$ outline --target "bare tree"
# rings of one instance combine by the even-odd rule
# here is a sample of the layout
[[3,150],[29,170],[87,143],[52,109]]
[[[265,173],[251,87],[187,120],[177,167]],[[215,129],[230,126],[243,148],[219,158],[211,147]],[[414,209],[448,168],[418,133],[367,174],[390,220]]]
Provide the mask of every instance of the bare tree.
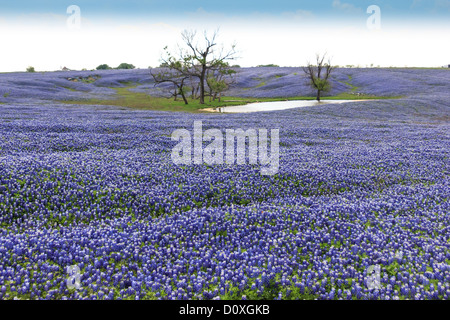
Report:
[[172,95],[175,101],[177,100],[177,95],[181,95],[185,104],[189,104],[185,95],[185,82],[189,77],[177,71],[172,69],[165,68],[156,73],[150,70],[150,73],[153,78],[155,82],[155,86],[162,83],[173,83],[173,91]]
[[232,45],[229,50],[224,50],[223,46],[218,46],[216,39],[219,31],[215,31],[212,36],[208,36],[205,30],[202,43],[200,45],[197,39],[197,35],[196,31],[190,31],[184,30],[181,35],[186,48],[179,47],[178,58],[176,58],[168,52],[167,47],[165,49],[166,53],[166,57],[162,59],[163,63],[168,65],[170,69],[175,70],[185,76],[198,79],[200,104],[204,104],[206,81],[208,70],[212,70],[222,65],[226,61],[235,59],[236,57],[235,45]]
[[316,98],[320,103],[321,93],[330,90],[331,86],[329,79],[331,72],[335,68],[331,66],[331,60],[329,59],[325,63],[326,53],[321,56],[318,54],[316,54],[316,66],[308,62],[306,67],[303,67],[303,70],[308,77],[312,87],[317,90],[317,94]]

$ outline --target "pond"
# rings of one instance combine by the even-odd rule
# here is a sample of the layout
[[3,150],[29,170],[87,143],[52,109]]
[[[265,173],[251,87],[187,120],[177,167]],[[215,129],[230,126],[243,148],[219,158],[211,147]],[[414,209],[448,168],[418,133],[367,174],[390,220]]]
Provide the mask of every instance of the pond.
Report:
[[229,113],[247,113],[251,112],[272,111],[282,110],[296,108],[315,106],[320,105],[342,103],[360,101],[365,101],[363,100],[322,100],[320,103],[315,100],[293,100],[291,101],[281,101],[269,102],[251,103],[246,105],[238,106],[223,107],[217,108],[216,112]]

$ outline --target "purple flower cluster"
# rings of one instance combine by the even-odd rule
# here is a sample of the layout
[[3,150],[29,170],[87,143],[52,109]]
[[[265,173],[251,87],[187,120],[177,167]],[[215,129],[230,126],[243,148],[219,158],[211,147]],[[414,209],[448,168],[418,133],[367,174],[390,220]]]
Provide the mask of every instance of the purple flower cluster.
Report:
[[[441,76],[422,80],[430,87],[404,99],[347,103],[252,114],[189,114],[120,109],[102,106],[64,105],[53,103],[7,103],[0,106],[0,299],[201,299],[317,299],[450,299],[450,263],[449,156],[448,93],[438,94],[432,83]],[[191,128],[196,120],[203,120],[203,128],[280,128],[280,170],[276,176],[261,176],[258,165],[175,166],[169,156],[175,143],[169,137],[176,128]],[[81,269],[80,290],[67,288],[67,267],[76,265]],[[367,270],[370,265],[380,265],[380,288],[369,289]],[[31,84],[44,85],[46,75],[20,79],[22,90],[34,90]],[[104,71],[100,80],[125,79],[135,71]],[[354,81],[364,77],[352,69]],[[419,77],[421,70],[410,77]]]
[[[123,87],[132,84],[136,86],[131,91],[147,93],[156,96],[167,96],[167,91],[163,88],[170,89],[170,84],[164,84],[156,86],[148,68],[128,70],[67,71],[35,73],[5,73],[0,78],[0,102],[33,103],[40,100],[47,102],[51,100],[83,100],[91,98],[107,99],[113,97],[115,92],[112,88],[117,87]],[[367,69],[354,69],[336,68],[331,75],[331,90],[323,95],[336,95],[349,92],[378,96],[419,96],[426,97],[431,94],[439,95],[443,92],[449,92],[450,86],[448,82],[449,74],[448,69],[400,69],[396,68],[384,69],[373,68]],[[225,94],[229,96],[262,98],[308,96],[315,96],[315,92],[311,88],[302,68],[296,67],[277,68],[273,67],[257,67],[253,68],[237,68],[234,82]],[[68,80],[80,78],[87,79],[93,77],[95,82],[90,83]],[[157,73],[158,69],[152,71]]]

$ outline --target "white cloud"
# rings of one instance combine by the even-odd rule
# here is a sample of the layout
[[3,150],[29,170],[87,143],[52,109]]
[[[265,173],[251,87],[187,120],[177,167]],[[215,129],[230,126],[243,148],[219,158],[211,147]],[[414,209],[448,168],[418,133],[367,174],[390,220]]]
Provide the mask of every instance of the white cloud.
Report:
[[378,32],[370,32],[366,27],[365,21],[352,27],[345,27],[343,23],[332,21],[324,23],[319,21],[307,12],[299,12],[274,16],[258,14],[246,16],[223,17],[218,21],[211,21],[205,24],[202,20],[196,21],[189,16],[175,19],[162,18],[154,19],[151,23],[139,21],[107,20],[83,21],[81,30],[69,31],[66,25],[66,16],[56,17],[53,24],[33,23],[28,19],[26,24],[16,21],[0,22],[0,33],[6,49],[2,51],[0,62],[0,71],[24,71],[27,66],[32,65],[38,70],[56,70],[63,66],[74,69],[86,68],[90,69],[104,63],[114,66],[126,61],[142,68],[159,65],[159,59],[166,45],[174,50],[176,44],[181,42],[180,32],[187,28],[212,31],[221,26],[218,41],[226,46],[236,42],[241,58],[232,63],[248,66],[272,63],[284,66],[297,66],[305,63],[306,59],[313,59],[316,52],[328,51],[335,64],[343,65],[350,64],[363,66],[372,64],[384,66],[439,66],[448,63],[448,45],[444,40],[450,32],[449,24],[443,26],[406,24],[390,25],[383,24],[383,29]]
[[[12,17],[6,15],[2,20],[0,17],[0,24],[9,24],[13,28],[17,28],[18,25],[22,27],[27,26],[33,28],[40,28],[44,27],[59,28],[67,26],[67,21],[70,16],[69,14],[63,15],[64,14],[44,13],[33,13],[29,14],[23,14]],[[92,21],[88,19],[81,13],[81,25],[86,26],[92,25]]]
[[302,10],[298,10],[294,12],[284,12],[281,14],[283,19],[284,18],[291,20],[302,21],[309,21],[315,18],[314,14],[310,11]]
[[361,13],[364,11],[360,8],[356,7],[353,5],[349,3],[343,3],[339,0],[333,0],[332,7],[345,12],[348,13]]
[[214,22],[218,23],[228,18],[225,14],[217,12],[213,12],[204,10],[201,6],[197,10],[189,12],[185,12],[185,16],[181,18],[187,18],[187,20],[191,21],[208,22],[206,23]]

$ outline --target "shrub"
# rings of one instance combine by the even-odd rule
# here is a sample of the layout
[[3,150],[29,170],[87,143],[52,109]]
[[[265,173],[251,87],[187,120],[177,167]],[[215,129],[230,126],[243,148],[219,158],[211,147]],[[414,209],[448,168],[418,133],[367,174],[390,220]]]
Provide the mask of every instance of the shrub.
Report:
[[35,71],[34,67],[30,66],[25,70],[28,72],[35,72]]
[[104,70],[113,69],[110,67],[106,64],[102,64],[100,65],[95,69],[100,70]]
[[279,67],[279,65],[273,64],[269,64],[265,65],[259,65],[256,67]]
[[134,69],[135,67],[134,65],[126,63],[122,63],[116,68],[119,69]]

